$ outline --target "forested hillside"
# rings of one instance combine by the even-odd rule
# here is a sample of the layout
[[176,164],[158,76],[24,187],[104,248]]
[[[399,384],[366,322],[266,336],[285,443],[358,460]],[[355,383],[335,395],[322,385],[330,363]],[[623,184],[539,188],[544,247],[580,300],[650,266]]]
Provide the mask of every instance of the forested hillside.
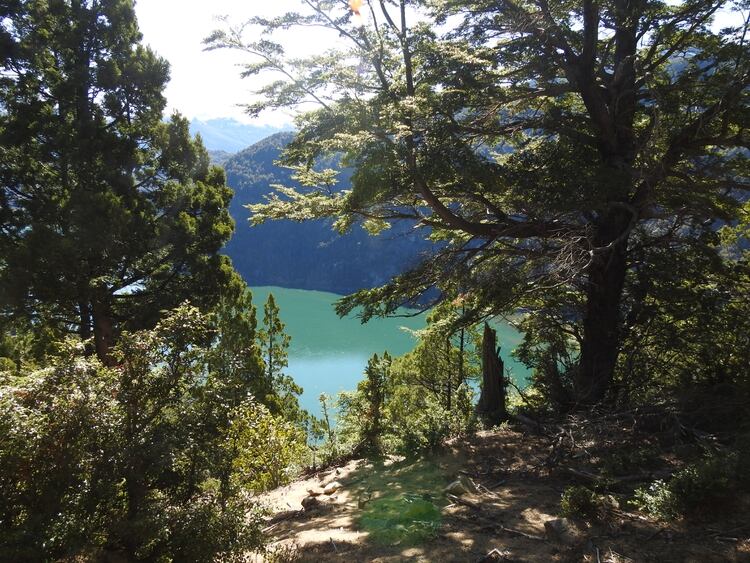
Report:
[[[358,225],[342,236],[332,228],[333,220],[327,219],[304,222],[285,220],[249,228],[250,212],[243,206],[264,202],[276,184],[300,186],[292,179],[293,170],[275,165],[283,148],[293,137],[293,132],[275,134],[247,148],[228,159],[224,164],[228,184],[235,192],[229,210],[238,227],[225,248],[236,269],[250,286],[272,285],[293,288],[322,290],[342,294],[380,285],[402,270],[415,264],[423,254],[430,251],[433,245],[424,240],[424,234],[413,229],[407,223],[399,223],[374,238]],[[352,171],[344,170],[336,189],[347,189]]]

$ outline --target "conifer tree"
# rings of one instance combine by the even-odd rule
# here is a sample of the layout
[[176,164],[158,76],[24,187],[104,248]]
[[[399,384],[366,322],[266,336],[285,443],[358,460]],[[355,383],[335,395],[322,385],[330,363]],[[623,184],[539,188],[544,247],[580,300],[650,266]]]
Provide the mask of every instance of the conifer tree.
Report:
[[272,391],[265,401],[271,411],[277,414],[282,414],[288,419],[304,424],[305,414],[300,410],[296,396],[302,393],[302,388],[296,384],[290,376],[284,373],[284,369],[288,366],[288,350],[291,338],[285,331],[285,323],[280,319],[278,306],[273,294],[269,294],[264,307],[263,327],[258,331],[258,344],[265,366],[264,371],[266,387]]
[[270,293],[264,306],[263,328],[259,331],[258,336],[263,358],[265,363],[265,371],[267,380],[273,384],[283,373],[284,368],[288,367],[288,349],[291,338],[284,331],[285,325],[280,319],[278,306],[273,295]]
[[203,308],[211,306],[233,278],[231,266],[218,252],[233,231],[227,208],[231,196],[222,171],[211,166],[201,142],[190,138],[187,121],[178,115],[163,123],[164,89],[169,75],[167,62],[142,45],[131,0],[32,0],[2,5],[0,76],[0,161],[0,310],[5,317],[27,318],[38,326],[43,323],[94,340],[96,352],[104,363],[112,363],[110,350],[119,332],[153,326],[162,312],[189,298]]

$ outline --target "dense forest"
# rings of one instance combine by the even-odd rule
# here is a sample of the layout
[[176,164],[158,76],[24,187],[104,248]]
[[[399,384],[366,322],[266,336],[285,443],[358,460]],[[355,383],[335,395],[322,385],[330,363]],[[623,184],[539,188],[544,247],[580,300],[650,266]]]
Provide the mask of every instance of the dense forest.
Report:
[[[538,0],[302,0],[300,11],[217,29],[205,41],[206,50],[236,49],[248,58],[242,75],[260,85],[246,109],[252,117],[277,109],[296,110],[296,131],[267,138],[216,166],[181,114],[164,117],[169,63],[142,43],[132,0],[16,0],[0,4],[0,559],[14,561],[242,561],[254,556],[293,562],[303,555],[266,544],[280,520],[269,522],[264,494],[325,466],[337,476],[351,459],[369,460],[361,480],[410,466],[439,484],[443,464],[428,465],[431,454],[464,444],[469,464],[447,488],[409,494],[404,473],[383,485],[401,495],[395,500],[368,486],[351,505],[373,537],[406,558],[407,538],[453,549],[423,560],[476,558],[472,545],[450,543],[438,524],[447,513],[462,534],[478,527],[524,541],[565,546],[513,554],[524,560],[602,560],[599,545],[629,535],[633,551],[661,542],[664,550],[639,560],[697,560],[690,544],[704,538],[698,560],[740,560],[750,552],[745,508],[750,505],[750,185],[748,179],[750,64],[747,6],[718,0],[569,2]],[[343,293],[336,311],[370,320],[412,306],[430,309],[413,350],[400,358],[376,349],[356,390],[321,399],[320,419],[300,409],[288,359],[289,337],[273,294],[258,312],[242,275],[253,282],[332,288]],[[554,491],[557,519],[541,523],[548,536],[510,525],[491,505],[509,478],[508,498],[517,503],[532,486]],[[534,373],[524,389],[507,379],[492,323],[507,318],[525,335],[514,355]],[[304,58],[288,55],[284,44],[298,27],[331,31],[339,47]],[[322,491],[311,489],[295,515],[310,518],[345,485],[331,480]],[[329,536],[323,543],[333,559],[347,556]],[[481,561],[509,560],[496,546]]]

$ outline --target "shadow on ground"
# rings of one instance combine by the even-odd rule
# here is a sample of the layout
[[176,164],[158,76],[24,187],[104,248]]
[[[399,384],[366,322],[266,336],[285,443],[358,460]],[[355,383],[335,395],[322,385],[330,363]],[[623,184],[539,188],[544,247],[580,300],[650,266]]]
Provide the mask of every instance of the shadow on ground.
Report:
[[[580,538],[570,544],[557,543],[546,537],[544,523],[558,517],[560,494],[571,481],[571,476],[547,469],[549,442],[542,438],[508,430],[481,433],[465,441],[454,443],[442,454],[426,459],[370,463],[359,461],[311,478],[279,492],[278,499],[295,511],[308,490],[338,480],[343,487],[331,497],[321,496],[320,506],[308,511],[289,512],[294,516],[277,521],[269,532],[278,549],[285,549],[288,555],[280,560],[302,561],[393,562],[401,561],[448,562],[476,562],[493,553],[491,561],[583,561],[616,563],[630,561],[689,562],[750,561],[750,545],[740,544],[729,546],[712,541],[697,541],[696,530],[662,525],[623,511],[618,517],[596,527],[581,525]],[[442,490],[462,473],[468,475],[480,486],[477,494],[462,496],[459,504],[445,497]]]

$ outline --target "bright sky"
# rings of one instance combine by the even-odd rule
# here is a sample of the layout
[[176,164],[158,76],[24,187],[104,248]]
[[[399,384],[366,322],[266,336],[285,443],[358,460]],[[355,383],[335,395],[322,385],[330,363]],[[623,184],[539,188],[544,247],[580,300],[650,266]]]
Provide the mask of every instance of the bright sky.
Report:
[[[136,10],[144,41],[171,63],[171,80],[166,91],[169,106],[167,111],[178,110],[188,118],[207,119],[221,117],[230,117],[260,125],[282,126],[291,123],[292,114],[288,112],[275,112],[251,121],[237,105],[251,101],[252,79],[241,79],[239,65],[248,61],[248,55],[226,50],[203,52],[202,40],[222,23],[215,20],[216,16],[228,16],[231,22],[240,23],[255,15],[272,16],[300,9],[301,0],[136,0]],[[331,34],[321,35],[320,30],[296,29],[293,34],[284,38],[284,43],[293,55],[304,55],[332,47],[339,39]],[[720,14],[715,26],[739,23],[737,14]]]
[[[166,91],[169,111],[178,110],[188,118],[207,119],[221,117],[233,117],[241,121],[257,124],[281,126],[291,122],[292,114],[278,112],[250,121],[238,104],[250,102],[253,79],[241,79],[238,65],[249,60],[248,56],[238,52],[223,50],[203,52],[202,40],[222,23],[215,20],[216,16],[228,16],[231,22],[240,23],[255,15],[272,16],[299,9],[301,0],[158,0],[136,0],[136,11],[144,42],[171,63],[171,80]],[[319,31],[297,30],[293,36],[295,44],[288,46],[291,52],[299,50],[299,54],[309,54],[308,48],[325,49],[336,41],[335,37],[321,38]]]

